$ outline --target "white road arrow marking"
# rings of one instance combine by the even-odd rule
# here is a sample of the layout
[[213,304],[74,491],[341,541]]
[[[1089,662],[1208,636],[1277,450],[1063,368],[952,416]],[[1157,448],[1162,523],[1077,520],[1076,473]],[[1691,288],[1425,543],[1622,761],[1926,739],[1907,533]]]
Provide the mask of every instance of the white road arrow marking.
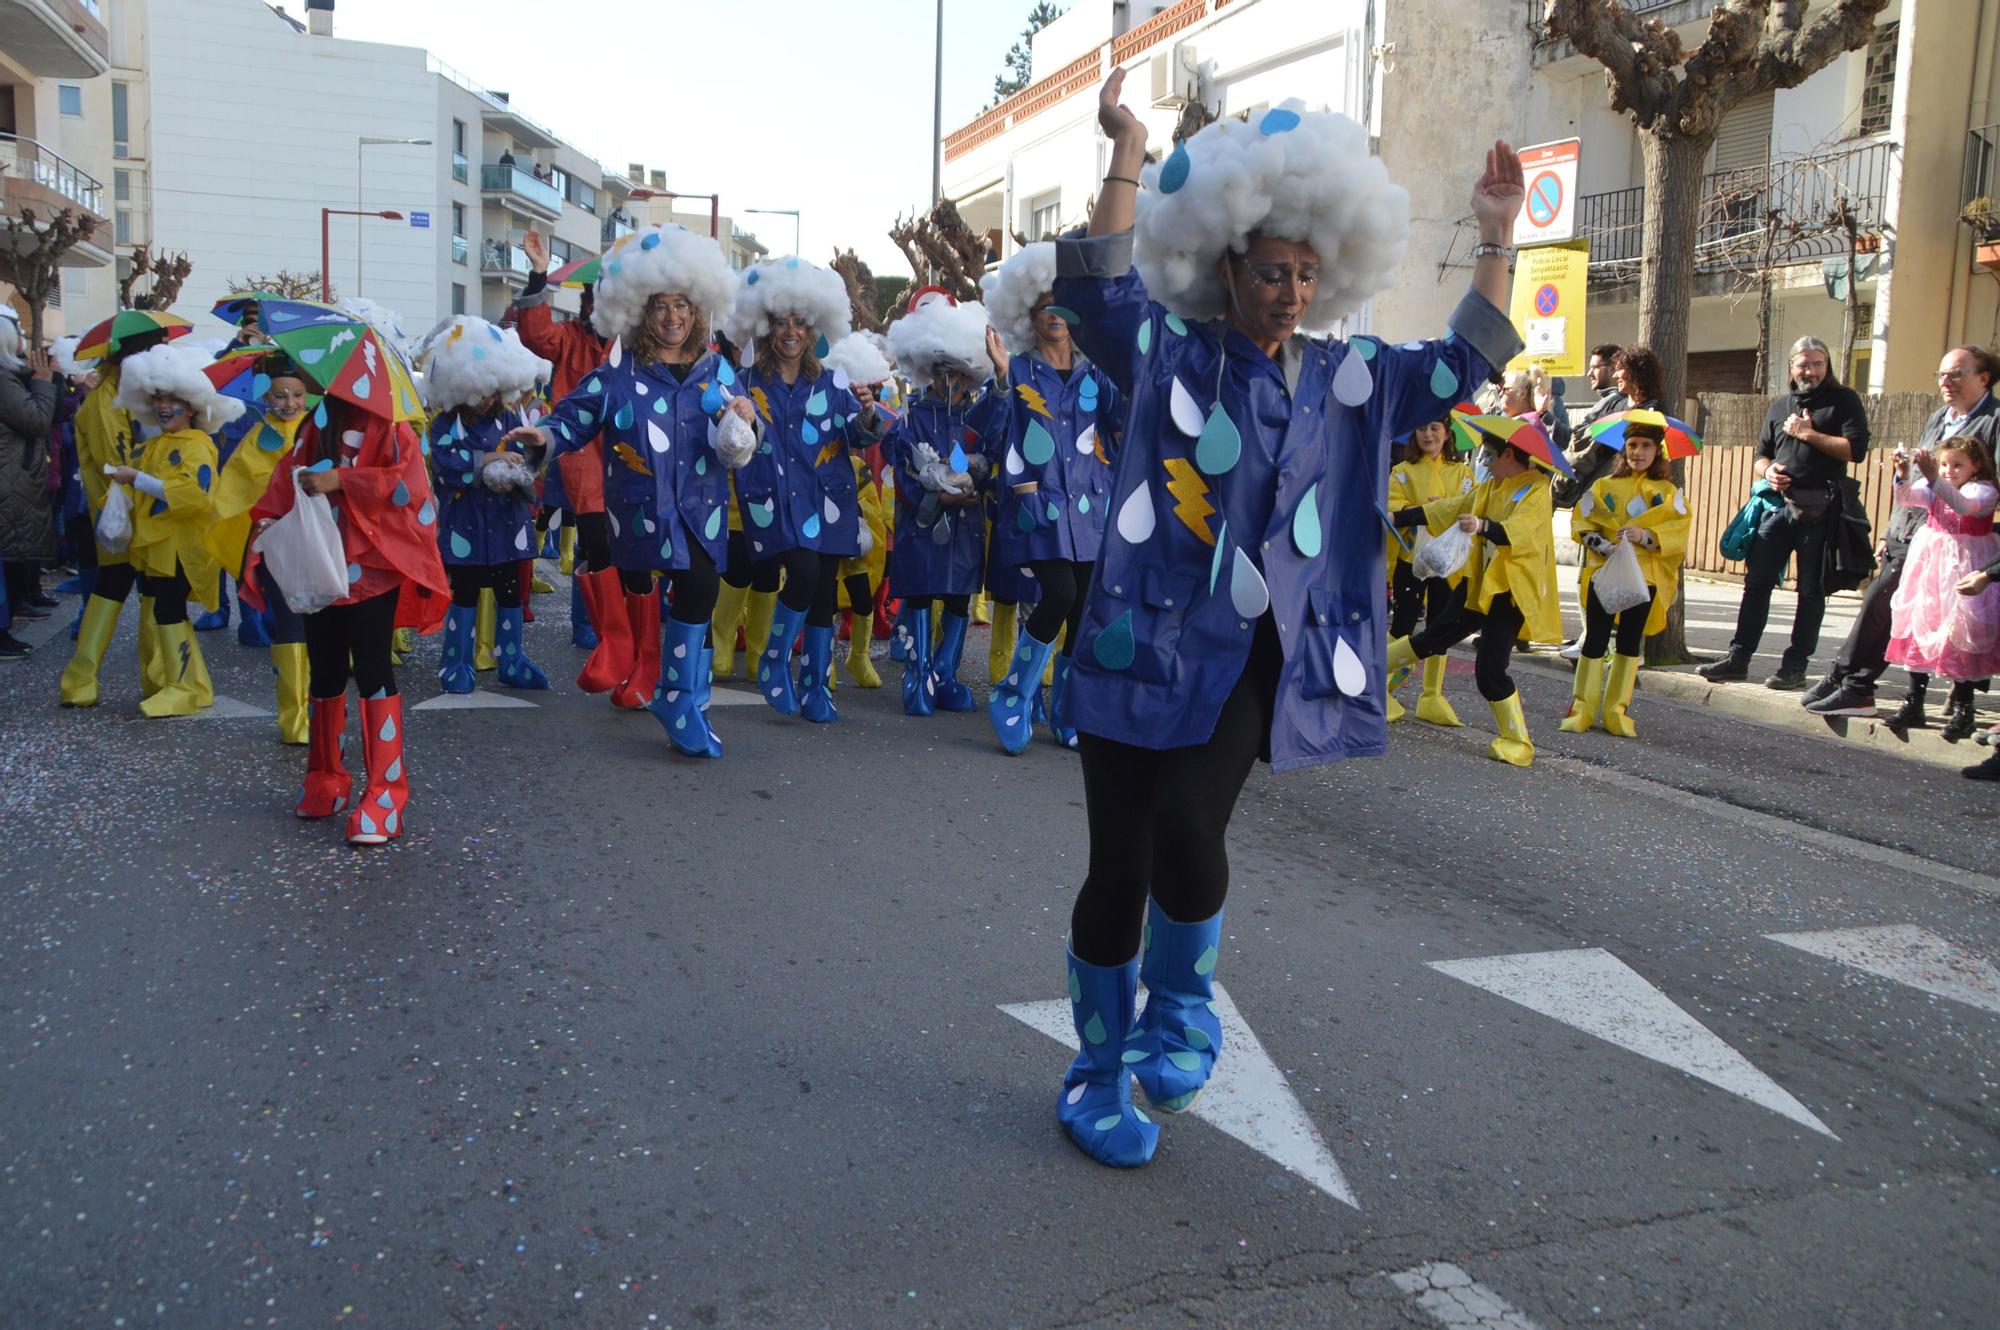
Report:
[[711,688],[709,709],[719,706],[731,706],[762,705],[762,698],[755,692],[741,689],[725,688]]
[[270,719],[276,713],[224,695],[216,694],[211,707],[185,717],[175,717],[178,719],[211,720]]
[[1432,1263],[1388,1276],[1398,1289],[1417,1298],[1421,1307],[1435,1320],[1453,1330],[1539,1330],[1533,1322],[1489,1288],[1472,1280],[1465,1270],[1451,1263]]
[[1605,950],[1593,948],[1429,963],[1432,968],[1662,1064],[1673,1067],[1830,1137],[1836,1136],[1796,1099],[1624,963]]
[[[1322,1137],[1277,1068],[1224,989],[1217,984],[1213,998],[1224,1029],[1224,1046],[1211,1080],[1188,1116],[1200,1118],[1293,1172],[1344,1204],[1359,1208],[1358,1202]],[[1074,1050],[1080,1047],[1067,1001],[1060,1000],[1000,1005],[1003,1012]]]
[[1920,926],[1900,925],[1767,935],[1768,939],[1952,1000],[2000,1014],[2000,967]]
[[473,693],[461,694],[444,693],[414,705],[412,711],[452,711],[456,710],[537,708],[537,704],[516,696],[476,689]]

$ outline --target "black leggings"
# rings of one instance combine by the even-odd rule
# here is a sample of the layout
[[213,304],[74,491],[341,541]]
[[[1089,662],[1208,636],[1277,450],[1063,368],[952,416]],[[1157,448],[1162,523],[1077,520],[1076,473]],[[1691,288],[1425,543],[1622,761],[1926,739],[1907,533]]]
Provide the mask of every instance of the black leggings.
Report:
[[1462,602],[1466,593],[1464,582],[1454,588],[1448,579],[1435,578],[1419,580],[1408,562],[1397,565],[1394,575],[1392,606],[1388,634],[1390,638],[1409,636],[1415,629],[1420,619],[1427,623],[1446,617]]
[[151,599],[153,620],[156,626],[179,624],[187,621],[187,609],[190,585],[183,571],[177,563],[175,573],[166,577],[144,574],[137,575],[137,582],[142,596]]
[[517,562],[486,565],[453,565],[446,568],[454,606],[461,608],[476,608],[481,589],[493,590],[496,606],[502,609],[519,608],[522,603],[520,578]]
[[915,597],[905,598],[904,605],[907,610],[930,610],[940,605],[944,614],[969,619],[971,594],[932,597]]
[[[837,560],[828,569],[825,557],[817,551],[796,547],[767,561],[780,567],[784,574],[778,600],[786,609],[807,612],[815,626],[825,626],[831,622],[831,613],[838,593]],[[817,618],[823,602],[825,609],[825,620]]]
[[265,615],[269,637],[273,645],[284,645],[301,643],[305,640],[303,620],[291,610],[268,570],[260,563],[257,570],[256,579],[265,601]]
[[130,563],[100,564],[97,581],[91,595],[122,604],[136,583],[137,575]]
[[[671,594],[671,618],[683,624],[707,624],[713,616],[719,593],[720,579],[716,564],[706,550],[683,525],[681,533],[689,559],[689,567],[659,574]],[[652,570],[620,569],[621,584],[628,595],[642,595],[650,592],[654,586]]]
[[874,590],[865,573],[856,573],[848,576],[842,583],[847,593],[852,613],[858,617],[872,617],[874,602]]
[[575,518],[576,542],[573,566],[577,574],[613,568],[609,518],[606,512],[578,513]]
[[399,591],[393,589],[358,603],[332,606],[302,618],[309,665],[309,692],[314,699],[329,699],[344,695],[350,674],[362,698],[397,695],[398,691],[390,660]]
[[[1593,585],[1585,605],[1585,632],[1580,654],[1583,658],[1596,659],[1604,656],[1613,636],[1613,617],[1602,608]],[[1627,609],[1617,616],[1615,637],[1617,654],[1630,657],[1639,656],[1643,651],[1646,624],[1657,594],[1657,589],[1643,604]]]
[[773,593],[779,591],[782,566],[778,559],[759,561],[754,559],[747,534],[741,530],[732,530],[729,535],[726,567],[721,579],[736,589],[751,589],[761,593]]
[[1091,576],[1092,564],[1059,559],[1031,561],[1027,566],[1034,576],[1040,592],[1040,600],[1030,614],[1026,626],[1027,633],[1037,641],[1053,643],[1059,630],[1067,628],[1067,636],[1062,643],[1062,655],[1072,654],[1080,629],[1085,596]]
[[1094,966],[1121,966],[1138,952],[1148,894],[1175,922],[1190,923],[1210,918],[1221,908],[1228,889],[1227,826],[1250,771],[1267,746],[1283,655],[1268,614],[1258,625],[1247,665],[1221,710],[1209,740],[1196,746],[1160,750],[1144,748],[1084,733],[1079,736],[1090,838],[1089,871],[1073,906],[1070,947],[1078,958]]
[[1514,645],[1526,621],[1508,593],[1496,596],[1485,613],[1459,606],[1446,618],[1427,621],[1423,629],[1411,637],[1411,644],[1420,660],[1442,654],[1453,646],[1478,632],[1475,665],[1475,681],[1479,692],[1488,703],[1501,701],[1517,692],[1508,670]]

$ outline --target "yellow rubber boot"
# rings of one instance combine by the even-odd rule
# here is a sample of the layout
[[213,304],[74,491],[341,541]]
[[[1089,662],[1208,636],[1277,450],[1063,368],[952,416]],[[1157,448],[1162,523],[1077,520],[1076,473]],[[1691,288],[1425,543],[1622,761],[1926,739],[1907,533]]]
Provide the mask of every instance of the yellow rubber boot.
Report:
[[309,675],[306,648],[302,643],[275,643],[269,648],[276,681],[277,714],[281,741],[285,745],[304,746],[310,742],[310,714],[308,698]]
[[728,679],[734,671],[737,633],[743,619],[747,600],[750,594],[749,587],[736,588],[725,581],[720,584],[715,610],[711,621],[712,679],[719,680]]
[[1015,650],[1019,605],[996,603],[992,605],[988,658],[989,686],[997,686],[1006,676]]
[[846,664],[849,675],[861,689],[874,689],[882,687],[882,680],[870,657],[870,643],[872,639],[873,616],[856,614],[853,618],[849,653]]
[[140,711],[149,718],[192,715],[212,704],[213,697],[205,666],[190,623],[184,622],[156,626],[159,651],[165,673],[164,687],[140,703]]
[[495,629],[497,616],[496,603],[493,591],[489,588],[480,590],[475,619],[475,653],[474,666],[476,672],[488,672],[497,669],[497,660],[494,654]]
[[[991,621],[992,600],[984,590],[972,595],[970,602],[970,623],[980,625],[988,625]],[[939,615],[940,624],[943,616]]]
[[61,705],[71,707],[91,707],[99,702],[99,673],[122,611],[122,602],[92,595],[86,603],[74,653],[60,677],[59,694]]
[[166,685],[166,670],[163,663],[158,638],[158,630],[153,615],[153,602],[151,598],[142,596],[138,602],[137,642],[141,681],[142,698],[151,698]]
[[756,664],[765,649],[777,604],[777,592],[752,591],[748,597],[744,620],[744,638],[745,644],[744,673],[746,678],[754,679]]
[[560,528],[558,535],[558,567],[563,576],[574,576],[574,553],[576,538],[576,531],[574,527],[567,524]]
[[1055,645],[1056,649],[1051,651],[1048,664],[1045,668],[1042,681],[1044,687],[1053,687],[1055,666],[1058,657],[1066,653],[1068,640],[1068,628],[1066,624],[1060,631]]
[[1588,733],[1599,721],[1600,699],[1604,691],[1605,661],[1602,656],[1594,658],[1579,658],[1575,672],[1572,700],[1568,711],[1558,727],[1562,733]]
[[1422,688],[1415,713],[1419,720],[1436,726],[1452,728],[1464,727],[1462,722],[1443,693],[1443,686],[1447,671],[1447,657],[1440,655],[1424,659],[1422,673]]
[[1407,713],[1394,694],[1407,680],[1408,676],[1418,659],[1408,636],[1391,640],[1388,645],[1385,675],[1386,685],[1386,708],[1387,720],[1392,723],[1402,720]]
[[393,629],[390,658],[392,665],[400,667],[404,664],[408,655],[414,651],[415,634],[413,629],[405,627]]
[[1637,738],[1637,731],[1628,714],[1638,671],[1641,661],[1639,657],[1613,654],[1604,690],[1602,709],[1602,725],[1607,733],[1620,738]]
[[1529,735],[1519,693],[1517,691],[1504,699],[1489,703],[1499,733],[1486,751],[1489,757],[1522,768],[1531,767],[1535,749]]
[[554,585],[546,580],[541,574],[538,567],[531,567],[530,580],[530,591],[532,595],[542,596],[551,595],[556,591]]

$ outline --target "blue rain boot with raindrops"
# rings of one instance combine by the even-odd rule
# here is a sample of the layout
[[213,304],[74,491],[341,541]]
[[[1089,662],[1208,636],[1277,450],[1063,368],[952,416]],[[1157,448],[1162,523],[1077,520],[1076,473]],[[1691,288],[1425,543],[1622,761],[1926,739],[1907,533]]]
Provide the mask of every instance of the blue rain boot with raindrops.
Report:
[[1133,1103],[1126,1036],[1133,1026],[1139,958],[1111,968],[1090,965],[1067,952],[1068,994],[1081,1049],[1064,1078],[1058,1105],[1058,1119],[1074,1144],[1097,1162],[1114,1168],[1138,1167],[1150,1162],[1156,1150],[1160,1128]]
[[906,716],[930,717],[934,710],[934,682],[930,669],[931,645],[931,610],[927,607],[916,609],[906,608],[897,625],[896,639],[904,648],[903,705]]
[[572,576],[570,589],[571,603],[572,646],[593,651],[599,644],[599,637],[591,620],[581,578]]
[[1068,722],[1068,698],[1071,679],[1072,661],[1068,655],[1058,655],[1055,659],[1053,684],[1050,689],[1049,712],[1049,728],[1056,741],[1066,748],[1074,750],[1078,745],[1076,728]]
[[975,709],[976,702],[970,688],[957,678],[967,634],[968,618],[947,613],[943,617],[943,632],[934,657],[931,678],[931,691],[936,707],[949,712],[966,712]]
[[791,673],[792,644],[797,640],[806,610],[789,608],[780,600],[775,607],[768,638],[756,664],[755,675],[760,695],[773,710],[788,716],[798,714],[799,704]]
[[1132,1045],[1144,1055],[1133,1060],[1132,1071],[1155,1109],[1174,1114],[1190,1109],[1210,1077],[1222,1043],[1221,1023],[1213,1001],[1213,976],[1218,960],[1223,914],[1220,910],[1208,920],[1184,924],[1172,920],[1150,900],[1139,974],[1149,993]]
[[807,626],[804,631],[804,652],[798,689],[799,713],[807,720],[816,723],[832,723],[839,719],[829,688],[829,681],[832,662],[834,629],[830,626],[821,627]]
[[704,646],[708,623],[684,624],[669,615],[663,622],[659,682],[648,708],[661,723],[676,751],[693,758],[721,758],[723,748],[708,725],[702,706],[707,698],[711,654]]
[[441,662],[438,674],[440,684],[445,693],[468,694],[476,690],[476,678],[473,662],[473,637],[476,614],[475,607],[462,607],[454,604],[447,613],[442,633]]
[[1035,715],[1040,709],[1041,678],[1055,643],[1036,640],[1023,627],[1019,633],[1007,672],[990,693],[987,708],[990,723],[1004,751],[1010,755],[1018,755],[1026,750],[1032,738]]
[[524,609],[519,606],[499,608],[497,614],[495,649],[498,681],[506,687],[524,690],[546,690],[549,686],[545,672],[526,656],[524,638]]

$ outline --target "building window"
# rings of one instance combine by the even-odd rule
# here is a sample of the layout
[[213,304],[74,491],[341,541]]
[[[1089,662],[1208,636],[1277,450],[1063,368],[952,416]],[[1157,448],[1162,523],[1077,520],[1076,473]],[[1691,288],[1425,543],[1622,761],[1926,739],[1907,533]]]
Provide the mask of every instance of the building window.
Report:
[[114,149],[114,157],[122,159],[130,156],[129,108],[129,85],[122,82],[114,82],[111,87],[112,133]]
[[469,159],[466,153],[466,142],[467,130],[465,122],[454,119],[452,123],[452,172],[454,180],[460,183],[469,183]]
[[467,288],[464,284],[452,283],[451,312],[454,316],[466,313]]
[[465,205],[460,203],[452,203],[452,235],[457,236],[466,236],[466,222],[467,214]]
[[61,84],[58,88],[59,111],[61,115],[71,117],[80,117],[83,113],[81,88],[77,85]]
[[597,208],[597,192],[595,188],[570,175],[566,192],[567,199],[576,206],[595,215]]
[[548,242],[552,266],[560,267],[574,260],[577,256],[574,246],[569,242],[558,237],[551,237]]
[[1037,201],[1032,206],[1028,235],[1031,242],[1046,239],[1055,235],[1060,227],[1060,195],[1056,194]]
[[1890,22],[1878,26],[1867,51],[1857,136],[1868,136],[1889,133],[1894,101],[1894,89],[1900,23]]

